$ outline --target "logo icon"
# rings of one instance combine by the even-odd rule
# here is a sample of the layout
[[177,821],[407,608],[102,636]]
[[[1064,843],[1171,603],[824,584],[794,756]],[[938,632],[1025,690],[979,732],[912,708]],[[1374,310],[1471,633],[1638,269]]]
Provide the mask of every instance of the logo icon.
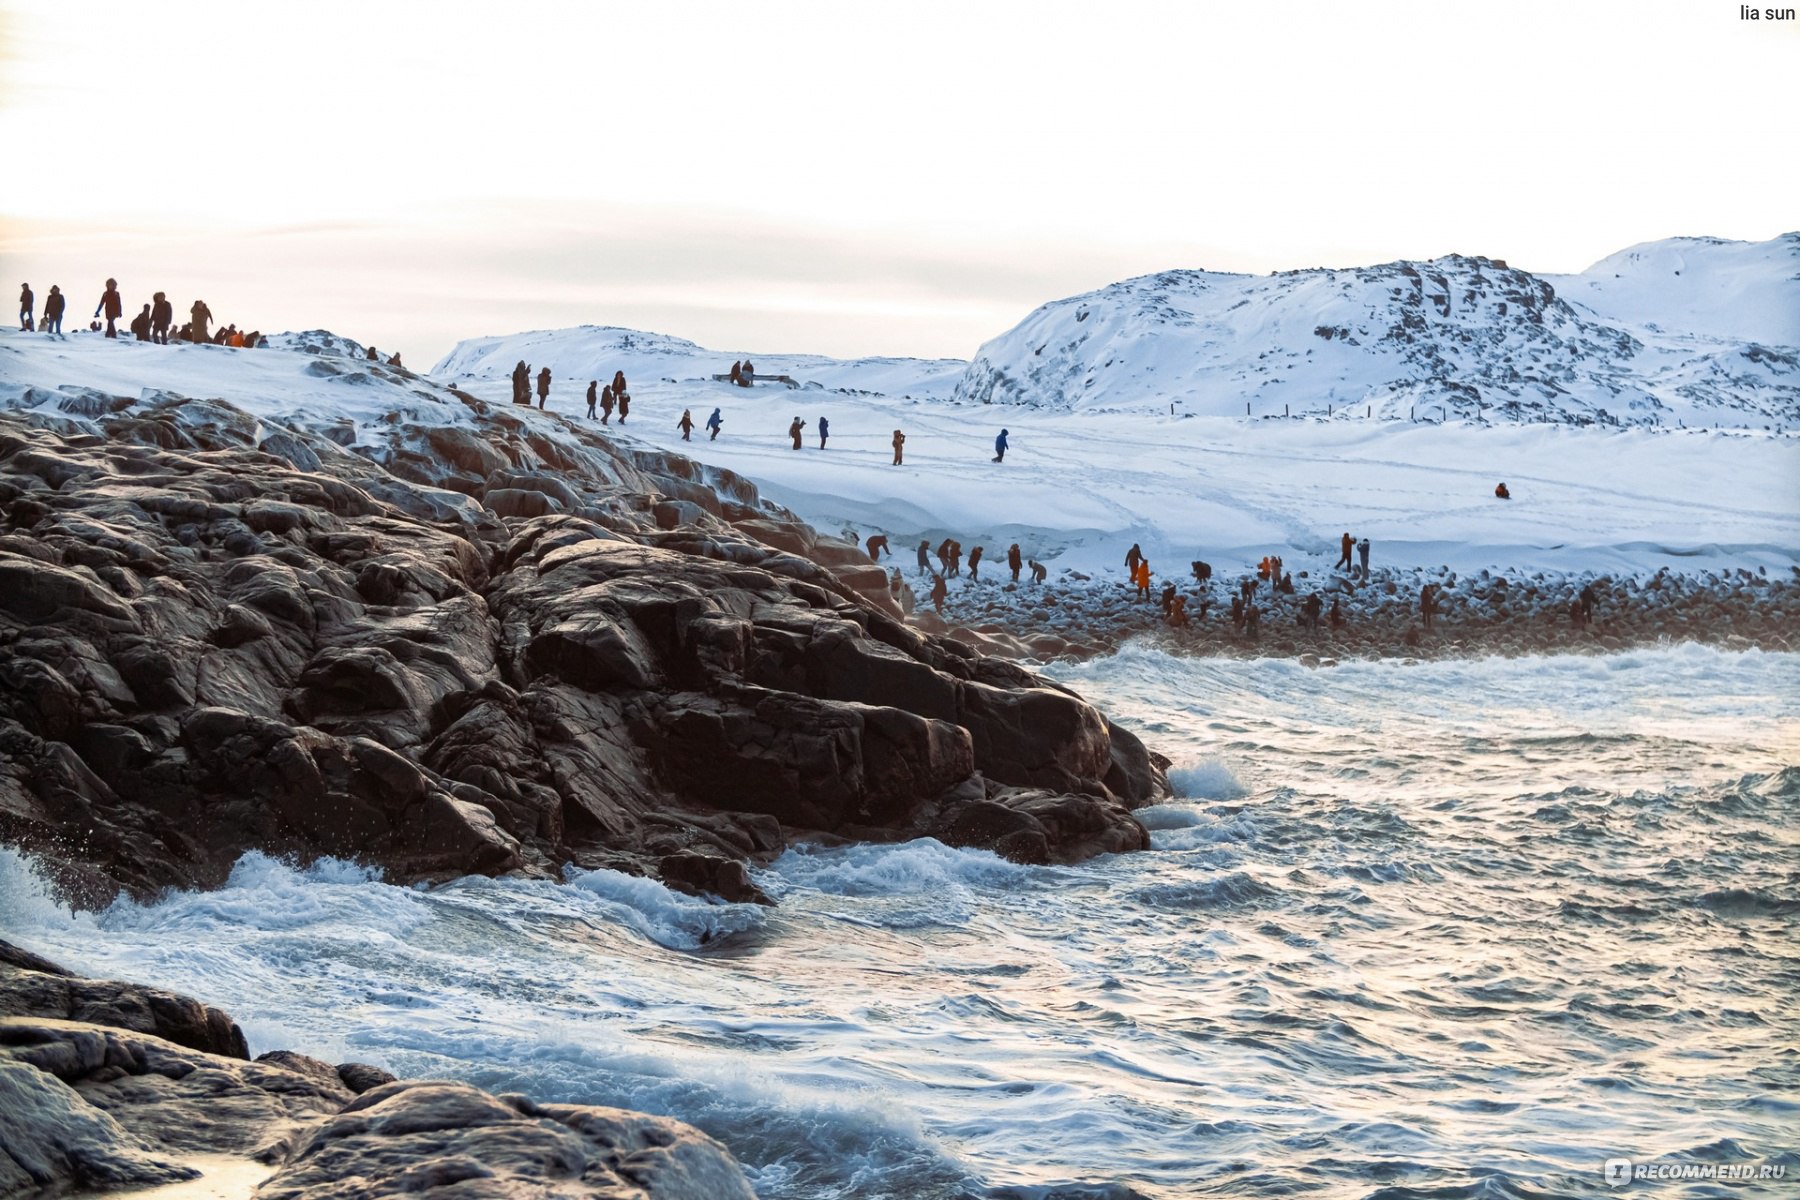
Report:
[[1612,1187],[1622,1187],[1631,1181],[1633,1174],[1633,1165],[1631,1160],[1626,1158],[1613,1158],[1605,1162],[1603,1172],[1605,1182]]

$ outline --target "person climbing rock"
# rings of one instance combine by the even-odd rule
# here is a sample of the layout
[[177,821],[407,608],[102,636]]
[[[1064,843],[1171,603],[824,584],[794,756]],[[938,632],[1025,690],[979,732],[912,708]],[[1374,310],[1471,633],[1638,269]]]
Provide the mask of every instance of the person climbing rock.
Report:
[[628,392],[617,392],[616,398],[619,420],[621,425],[625,424],[630,408],[631,398]]
[[706,426],[710,432],[709,441],[715,441],[722,427],[722,417],[720,408],[715,407],[707,421]]
[[34,295],[28,283],[21,283],[20,308],[21,331],[32,332],[36,329],[34,323],[35,303]]
[[790,425],[788,431],[789,435],[792,440],[792,449],[797,451],[802,449],[802,440],[804,428],[804,422],[796,415]]
[[587,418],[592,420],[596,415],[596,408],[598,401],[598,380],[591,380],[586,390]]
[[995,440],[995,455],[992,461],[998,463],[1003,461],[1008,445],[1008,430],[1003,428]]
[[979,567],[983,553],[983,547],[977,546],[972,551],[969,558],[969,576],[972,583],[978,581],[978,575]]
[[1143,556],[1139,544],[1134,543],[1126,554],[1124,561],[1128,571],[1128,577],[1135,580],[1137,566]]
[[106,281],[105,290],[94,314],[97,319],[104,312],[106,322],[105,337],[117,339],[115,323],[122,315],[122,300],[117,289],[117,281],[109,277]]
[[616,398],[609,384],[602,388],[600,395],[601,414],[602,425],[609,424],[615,408]]
[[1347,530],[1341,537],[1341,555],[1339,561],[1334,565],[1334,569],[1349,569],[1352,565],[1352,557],[1355,544],[1351,535]]
[[42,328],[44,332],[62,335],[62,320],[66,305],[66,298],[60,291],[59,286],[52,285],[44,303]]
[[150,341],[151,315],[151,307],[150,303],[145,303],[141,312],[132,321],[130,325],[130,331],[138,342]]
[[1043,584],[1047,576],[1047,568],[1042,564],[1034,560],[1029,560],[1029,567],[1033,582],[1037,584]]
[[821,416],[818,420],[819,448],[822,450],[826,448],[829,432],[829,423],[827,417]]
[[1504,482],[1500,482],[1496,487],[1494,493],[1497,499],[1510,500],[1510,492],[1507,486]]
[[1176,585],[1171,581],[1166,581],[1160,595],[1160,604],[1162,615],[1166,618],[1171,614],[1174,601],[1177,597]]
[[683,441],[691,441],[691,432],[694,426],[690,410],[685,408],[677,427],[681,430]]
[[904,433],[897,428],[893,433],[892,441],[893,453],[892,465],[902,465],[903,459],[903,449],[906,439]]
[[930,548],[928,540],[922,540],[917,549],[917,561],[920,575],[930,573],[929,559],[930,555]]
[[887,535],[871,535],[866,542],[866,551],[871,560],[878,560],[884,552],[892,558]]
[[1019,545],[1015,543],[1010,546],[1007,555],[1007,560],[1013,583],[1017,584],[1022,564],[1022,553]]
[[538,406],[540,410],[544,410],[550,389],[552,376],[550,370],[547,366],[541,369],[537,377],[537,383],[536,387],[538,399]]
[[940,575],[935,575],[930,594],[931,600],[937,613],[942,614],[947,593],[947,587],[944,577]]
[[196,300],[190,308],[189,340],[202,345],[210,340],[207,333],[208,323],[213,320],[213,316],[203,300]]

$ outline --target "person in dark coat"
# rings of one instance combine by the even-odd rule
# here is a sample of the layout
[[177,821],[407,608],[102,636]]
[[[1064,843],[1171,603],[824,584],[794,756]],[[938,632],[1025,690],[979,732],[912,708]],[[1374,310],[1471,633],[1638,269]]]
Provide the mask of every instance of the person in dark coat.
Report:
[[1125,556],[1124,562],[1128,570],[1128,575],[1135,580],[1137,564],[1143,557],[1139,544],[1134,543]]
[[1345,617],[1341,605],[1341,597],[1334,596],[1328,617],[1332,630],[1338,630],[1343,628],[1345,624]]
[[140,313],[131,321],[130,330],[136,340],[141,342],[150,340],[151,316],[151,305],[147,302]]
[[115,322],[122,317],[122,300],[117,290],[116,280],[109,278],[106,282],[106,288],[94,314],[97,319],[104,312],[106,322],[105,337],[117,339]]
[[741,361],[734,361],[729,373],[729,380],[734,385],[742,386],[742,365]]
[[722,426],[722,414],[719,408],[715,407],[708,419],[705,426],[710,430],[709,441],[716,440]]
[[1352,565],[1352,557],[1355,541],[1347,530],[1342,536],[1340,545],[1341,549],[1340,559],[1334,565],[1334,569],[1342,568],[1349,569]]
[[929,559],[930,555],[930,548],[928,540],[922,540],[917,549],[917,561],[920,575],[930,573]]
[[819,446],[821,450],[825,449],[829,435],[829,423],[827,417],[821,416],[818,420]]
[[972,551],[969,557],[969,576],[971,582],[977,582],[979,567],[984,550],[982,546],[977,546]]
[[165,293],[159,291],[154,294],[151,315],[152,340],[159,344],[167,345],[169,331],[173,318],[172,304],[167,300]]
[[1008,430],[1003,428],[995,440],[995,455],[992,461],[997,462],[1003,462],[1004,456],[1008,447]]
[[1174,601],[1177,597],[1177,587],[1172,581],[1166,581],[1159,597],[1162,614],[1166,619],[1171,613]]
[[1584,627],[1592,623],[1597,602],[1597,594],[1591,582],[1581,587],[1578,597]]
[[22,283],[21,287],[20,306],[21,330],[27,332],[32,332],[35,328],[34,322],[35,302],[34,295],[28,283]]
[[1047,568],[1042,564],[1032,560],[1029,564],[1032,581],[1036,584],[1043,584],[1047,577]]
[[57,286],[53,284],[44,304],[42,329],[46,332],[60,335],[62,331],[62,320],[66,304],[66,298]]
[[551,370],[546,366],[540,370],[537,379],[537,385],[538,407],[543,410],[550,390],[551,380]]
[[871,535],[866,542],[866,551],[872,560],[878,560],[885,551],[891,559],[887,535]]
[[892,436],[893,456],[892,465],[903,465],[903,449],[906,439],[904,434],[901,430],[895,429]]
[[512,374],[513,394],[513,404],[518,405],[529,405],[529,368],[523,359],[516,364]]
[[587,419],[593,419],[596,415],[596,407],[598,400],[598,380],[590,382],[586,391],[587,413]]
[[1504,482],[1500,482],[1495,489],[1495,494],[1496,498],[1505,499],[1510,499],[1510,492],[1507,486]]
[[201,344],[210,341],[207,331],[207,327],[213,316],[204,301],[196,300],[190,308],[189,340],[197,344]]
[[1419,610],[1424,628],[1428,631],[1433,628],[1433,619],[1437,610],[1434,585],[1427,583],[1421,586],[1419,601]]
[[795,416],[788,431],[792,441],[792,449],[797,451],[802,449],[802,439],[804,428],[804,423],[799,417]]
[[1019,579],[1019,575],[1023,561],[1019,544],[1015,543],[1010,546],[1007,555],[1007,562],[1011,573],[1012,581],[1016,584]]
[[744,360],[742,365],[740,383],[745,387],[753,386],[754,382],[754,368],[753,363],[749,360]]
[[1304,626],[1314,631],[1318,630],[1321,616],[1323,611],[1323,601],[1315,591],[1309,595],[1302,603],[1302,622]]
[[682,416],[677,426],[682,434],[682,440],[691,442],[691,432],[694,426],[690,410],[684,409]]
[[620,422],[622,426],[628,417],[631,399],[629,393],[617,393],[616,398]]
[[935,577],[931,588],[930,597],[935,609],[938,614],[942,614],[945,600],[947,596],[947,586],[944,578],[940,575]]
[[628,390],[626,378],[621,370],[616,372],[612,382],[613,389],[616,395],[624,393]]

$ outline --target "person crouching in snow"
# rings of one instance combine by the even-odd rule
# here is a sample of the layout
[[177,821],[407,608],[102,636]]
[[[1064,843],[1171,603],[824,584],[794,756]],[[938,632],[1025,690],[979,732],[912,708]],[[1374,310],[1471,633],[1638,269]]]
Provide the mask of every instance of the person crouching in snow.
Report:
[[1496,497],[1505,500],[1510,499],[1510,492],[1507,486],[1504,482],[1500,482],[1497,486],[1494,493]]

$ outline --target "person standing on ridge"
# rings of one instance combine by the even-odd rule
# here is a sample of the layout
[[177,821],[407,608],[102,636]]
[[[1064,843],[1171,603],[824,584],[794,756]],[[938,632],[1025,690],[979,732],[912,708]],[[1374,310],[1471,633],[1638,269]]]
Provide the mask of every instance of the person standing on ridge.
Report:
[[141,312],[131,321],[130,330],[136,340],[140,342],[148,341],[150,337],[151,317],[151,307],[150,303],[145,303]]
[[630,404],[630,395],[622,392],[617,394],[618,415],[622,426],[628,416]]
[[586,391],[587,419],[594,419],[596,415],[596,408],[598,401],[598,380],[591,380]]
[[1341,539],[1341,556],[1334,568],[1350,569],[1352,565],[1352,555],[1355,543],[1350,533],[1346,530]]
[[894,451],[892,465],[903,465],[903,447],[907,438],[901,430],[897,429],[893,431],[892,446]]
[[62,320],[66,304],[66,298],[60,291],[59,285],[52,285],[44,304],[42,330],[48,333],[62,335]]
[[542,368],[537,378],[537,384],[538,406],[540,410],[544,410],[551,383],[551,371],[547,366]]
[[788,432],[792,440],[792,449],[797,451],[802,449],[802,440],[804,428],[804,422],[796,415],[790,425]]
[[189,329],[190,341],[201,345],[209,341],[207,330],[208,323],[213,320],[213,316],[203,300],[196,300],[190,308],[191,323]]
[[710,432],[709,441],[716,441],[722,426],[722,416],[720,408],[715,407],[708,419],[706,425]]
[[931,588],[930,597],[936,611],[941,616],[947,594],[947,587],[944,577],[940,575],[935,577]]
[[1023,562],[1021,550],[1019,544],[1013,543],[1008,550],[1007,557],[1008,566],[1011,572],[1012,582],[1016,584],[1019,580],[1019,575]]
[[995,440],[995,455],[992,461],[998,463],[1003,461],[1008,445],[1008,430],[1003,428]]
[[694,426],[690,410],[685,408],[677,427],[681,430],[683,441],[691,441],[691,432]]
[[115,322],[122,317],[122,300],[117,290],[117,281],[109,277],[106,281],[106,288],[100,301],[96,308],[94,316],[98,318],[104,313],[106,320],[105,337],[115,339],[117,336]]
[[1357,550],[1360,563],[1360,574],[1363,581],[1367,582],[1370,577],[1369,563],[1370,549],[1369,539],[1365,536],[1357,544]]
[[524,360],[519,360],[512,372],[512,402],[516,405],[529,405],[529,369]]
[[151,317],[152,341],[158,344],[167,345],[169,331],[173,318],[172,304],[167,300],[165,293],[159,291],[154,293]]
[[30,332],[35,330],[34,320],[35,302],[34,295],[28,283],[21,283],[20,309],[21,331]]
[[819,448],[823,451],[826,447],[829,435],[829,423],[827,417],[821,416],[818,420]]

